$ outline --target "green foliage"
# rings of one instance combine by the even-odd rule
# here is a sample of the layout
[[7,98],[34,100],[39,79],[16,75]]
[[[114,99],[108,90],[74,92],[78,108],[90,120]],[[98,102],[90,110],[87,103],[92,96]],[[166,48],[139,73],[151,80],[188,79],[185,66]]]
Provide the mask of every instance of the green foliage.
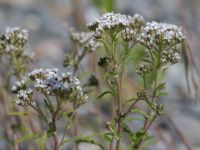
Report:
[[26,134],[21,137],[18,139],[17,140],[18,144],[19,143],[29,140],[34,140],[38,138],[39,137],[41,136],[38,134],[32,134],[28,133],[30,134]]
[[74,141],[74,142],[81,143],[87,143],[98,146],[100,148],[103,150],[105,150],[104,146],[98,142],[93,139],[93,137],[87,136],[78,136],[68,139],[64,140],[63,144],[66,143]]
[[22,117],[27,115],[27,112],[9,112],[8,115],[17,116]]
[[47,135],[46,131],[45,133],[44,131],[43,135],[42,135],[38,138],[39,144],[39,146],[40,150],[45,150],[46,139],[48,138]]
[[92,4],[93,4],[100,10],[105,13],[107,12],[111,12],[114,11],[115,7],[114,9],[115,5],[115,0],[91,0]]
[[112,96],[116,95],[111,91],[106,91],[102,93],[98,96],[97,100],[98,99],[102,99],[101,98],[108,94],[111,94]]

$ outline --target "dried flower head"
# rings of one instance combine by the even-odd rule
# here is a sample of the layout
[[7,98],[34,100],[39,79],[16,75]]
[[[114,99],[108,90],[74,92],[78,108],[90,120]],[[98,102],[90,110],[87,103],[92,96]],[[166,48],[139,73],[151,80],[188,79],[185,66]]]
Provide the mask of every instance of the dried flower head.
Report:
[[145,27],[144,28],[142,33],[139,37],[138,40],[141,44],[149,48],[154,48],[158,46],[159,45],[164,45],[169,46],[180,43],[185,39],[185,37],[183,33],[181,28],[180,28],[175,25],[163,23],[159,23],[154,21],[152,22],[147,22]]

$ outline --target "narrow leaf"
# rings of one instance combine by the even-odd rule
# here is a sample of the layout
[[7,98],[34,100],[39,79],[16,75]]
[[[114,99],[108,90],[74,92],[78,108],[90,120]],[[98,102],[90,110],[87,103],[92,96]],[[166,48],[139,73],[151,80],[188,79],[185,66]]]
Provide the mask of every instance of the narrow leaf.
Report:
[[97,99],[100,99],[107,94],[112,94],[110,95],[114,96],[113,92],[109,91],[106,91],[104,92],[100,95],[99,95]]
[[27,112],[9,112],[8,115],[15,116],[26,116],[27,114]]
[[27,134],[23,136],[18,139],[17,140],[18,143],[24,142],[24,141],[38,138],[38,134]]

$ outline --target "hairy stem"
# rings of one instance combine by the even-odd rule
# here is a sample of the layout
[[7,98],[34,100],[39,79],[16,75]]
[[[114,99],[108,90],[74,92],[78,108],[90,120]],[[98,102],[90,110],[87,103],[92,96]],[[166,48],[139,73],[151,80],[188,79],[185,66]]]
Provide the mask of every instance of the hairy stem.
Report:
[[[155,114],[149,122],[148,124],[147,122],[144,128],[144,133],[143,134],[145,135],[152,124],[156,118],[157,116],[157,114]],[[144,139],[144,135],[139,141],[135,147],[136,149],[137,150],[139,149]]]
[[118,81],[116,79],[117,93],[116,99],[117,101],[116,116],[117,129],[118,135],[119,136],[117,140],[116,146],[116,150],[119,150],[120,148],[120,140],[121,136],[120,138],[121,132],[121,109],[120,94],[120,89]]
[[69,129],[73,121],[72,121],[74,117],[75,113],[75,110],[71,115],[69,119],[69,123],[68,121],[65,126],[63,135],[59,144],[59,149],[64,143],[64,138],[68,129]]

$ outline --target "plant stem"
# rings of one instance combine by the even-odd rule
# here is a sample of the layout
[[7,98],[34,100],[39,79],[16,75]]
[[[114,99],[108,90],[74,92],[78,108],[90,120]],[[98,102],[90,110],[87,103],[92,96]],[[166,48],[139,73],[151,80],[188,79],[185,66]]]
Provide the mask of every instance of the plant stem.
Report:
[[116,78],[116,82],[115,80],[117,88],[117,94],[116,98],[117,102],[116,117],[117,118],[116,122],[117,124],[117,128],[118,136],[119,136],[117,140],[116,146],[116,150],[119,150],[120,148],[120,142],[121,128],[121,122],[120,124],[121,118],[121,109],[120,94],[120,89],[119,84]]
[[123,117],[127,117],[125,116],[129,115],[129,112],[130,114],[135,105],[139,100],[135,100],[124,114]]
[[57,136],[57,132],[56,121],[57,114],[59,110],[59,109],[58,107],[56,111],[52,113],[52,126],[53,134],[55,145],[55,150],[59,150],[59,145]]
[[[77,136],[78,134],[78,125],[76,111],[74,114],[74,136]],[[79,150],[79,143],[75,142],[75,149],[78,150]],[[74,112],[75,110],[75,105],[74,107]]]
[[143,82],[144,85],[144,88],[146,91],[147,87],[146,82],[146,78],[144,74],[143,79],[144,84]]
[[59,147],[57,135],[58,134],[54,133],[53,136],[55,144],[55,150],[59,150]]
[[[145,135],[152,124],[155,119],[156,119],[157,115],[156,113],[149,122],[147,125],[147,122],[144,128],[144,133],[143,134]],[[139,149],[144,139],[144,135],[139,141],[136,146],[135,145],[136,150],[140,150]]]
[[67,122],[65,128],[64,129],[64,133],[60,142],[59,147],[59,148],[63,145],[64,139],[65,136],[67,131],[71,125],[72,123],[73,117],[74,119],[75,112],[75,110],[71,115],[69,119],[69,122]]
[[122,90],[121,92],[122,89],[123,75],[125,67],[123,63],[121,65],[120,73],[118,78],[116,78],[117,94],[117,98],[116,96],[117,102],[117,113],[116,111],[117,119],[117,128],[119,139],[117,141],[116,146],[116,150],[119,150],[120,148],[121,131],[121,108],[122,110],[121,105]]
[[[76,103],[74,103],[73,105],[74,113],[74,117],[73,115],[74,119],[74,136],[77,136],[78,134],[78,124],[76,112]],[[78,65],[84,57],[84,56],[86,52],[86,50],[84,50],[78,59],[77,63],[76,64],[77,68],[74,68],[73,74],[75,77],[77,70],[78,72]],[[78,150],[79,150],[79,143],[75,142],[75,149]]]
[[114,142],[113,138],[112,141],[111,141],[109,146],[109,150],[112,150],[113,148],[113,140]]

